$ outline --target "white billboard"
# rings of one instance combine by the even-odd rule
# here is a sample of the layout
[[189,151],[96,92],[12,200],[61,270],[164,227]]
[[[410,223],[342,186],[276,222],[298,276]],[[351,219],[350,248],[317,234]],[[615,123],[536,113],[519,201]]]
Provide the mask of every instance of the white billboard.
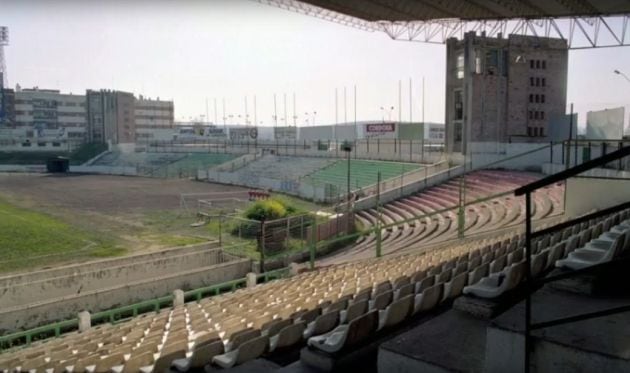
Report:
[[586,135],[587,139],[603,140],[604,139],[621,139],[623,135],[623,126],[625,111],[624,107],[617,107],[619,108],[606,109],[598,111],[593,111],[587,112],[587,131]]

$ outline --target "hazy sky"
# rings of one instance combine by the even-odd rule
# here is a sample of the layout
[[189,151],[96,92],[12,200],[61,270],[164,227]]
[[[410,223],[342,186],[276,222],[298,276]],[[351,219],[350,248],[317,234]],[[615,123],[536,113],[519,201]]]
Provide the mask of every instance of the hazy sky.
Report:
[[[85,89],[109,88],[175,100],[176,120],[205,115],[207,98],[210,121],[215,119],[213,99],[217,99],[219,123],[222,119],[222,98],[226,100],[226,112],[235,116],[245,114],[245,96],[248,96],[248,111],[253,120],[253,95],[257,100],[257,120],[271,126],[273,111],[273,92],[277,93],[278,117],[284,117],[283,94],[287,93],[287,115],[293,123],[293,92],[297,97],[297,124],[304,124],[307,112],[318,111],[315,119],[318,124],[335,122],[335,88],[339,89],[339,120],[344,121],[343,87],[347,87],[347,120],[354,120],[353,85],[357,85],[357,116],[359,120],[381,119],[381,106],[395,106],[391,119],[398,118],[398,81],[403,80],[402,120],[409,120],[409,78],[413,80],[413,120],[421,119],[421,80],[425,75],[426,121],[444,122],[445,46],[392,40],[383,33],[364,31],[246,0],[114,1],[0,0],[0,24],[10,27],[11,45],[5,49],[10,85],[59,89],[64,92],[84,93]],[[611,72],[617,68],[630,75],[630,47],[570,51],[568,100],[574,103],[583,124],[586,111],[630,104],[630,84]]]

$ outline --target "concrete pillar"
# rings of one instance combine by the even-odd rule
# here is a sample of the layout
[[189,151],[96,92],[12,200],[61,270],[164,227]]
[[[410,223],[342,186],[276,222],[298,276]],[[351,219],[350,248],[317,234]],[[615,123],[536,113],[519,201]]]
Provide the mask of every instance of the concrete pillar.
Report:
[[78,324],[79,332],[84,332],[90,329],[91,327],[91,316],[90,312],[86,311],[83,311],[78,313]]
[[298,263],[292,262],[293,263],[289,263],[289,274],[292,276],[294,276],[298,274],[299,272],[300,266]]
[[246,274],[246,285],[248,288],[256,286],[257,282],[257,274],[252,272]]
[[173,291],[173,307],[175,307],[182,306],[184,303],[184,293],[182,290],[178,289],[177,289]]

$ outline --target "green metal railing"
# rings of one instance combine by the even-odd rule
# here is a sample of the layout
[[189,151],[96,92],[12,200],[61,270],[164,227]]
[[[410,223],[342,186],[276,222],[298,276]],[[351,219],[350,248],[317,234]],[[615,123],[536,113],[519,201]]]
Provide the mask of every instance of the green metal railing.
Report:
[[[78,330],[78,319],[74,318],[50,324],[27,330],[0,336],[0,352],[18,346],[27,346],[36,341],[57,337],[69,332]],[[120,322],[147,312],[155,312],[173,305],[173,299],[172,295],[161,297],[91,314],[91,325]],[[246,279],[242,278],[210,286],[200,288],[184,292],[184,301],[199,301],[204,298],[210,297],[235,290],[246,286]],[[257,275],[257,283],[263,283],[289,276],[289,268],[282,268]]]

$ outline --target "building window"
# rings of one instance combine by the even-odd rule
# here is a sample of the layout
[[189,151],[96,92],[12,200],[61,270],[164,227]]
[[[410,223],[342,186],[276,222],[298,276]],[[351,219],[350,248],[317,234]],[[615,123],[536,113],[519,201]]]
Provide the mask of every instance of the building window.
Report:
[[541,86],[544,87],[546,86],[546,80],[543,76],[543,78],[541,78]]
[[536,68],[539,69],[540,67],[540,63],[541,61],[540,60],[536,60]]
[[545,119],[545,113],[546,112],[542,111],[540,113],[540,119]]
[[528,116],[531,121],[533,118],[533,111],[529,110],[531,111],[528,111]]
[[537,87],[540,86],[540,78],[537,77],[535,81]]
[[546,60],[542,60],[542,69],[546,69]]
[[534,97],[533,99],[534,95],[533,94],[529,94],[529,103],[533,103],[534,101]]
[[530,69],[533,69],[534,67],[534,62],[535,64],[534,60],[530,60]]
[[534,111],[534,119],[537,120],[539,119],[539,113],[538,111]]
[[456,69],[456,75],[457,79],[463,79],[464,77],[464,57],[463,53],[462,53],[457,56]]
[[540,136],[542,137],[546,136],[544,134],[544,129],[542,126],[539,130]]
[[543,94],[539,95],[541,96],[541,103],[545,103],[545,95]]
[[61,145],[61,143],[57,142],[52,142],[52,146],[55,147],[60,147]]
[[533,77],[530,77],[530,86],[534,86],[534,81],[535,81]]
[[455,91],[454,92],[454,98],[455,120],[462,120],[463,118],[463,99],[462,92],[461,90],[457,90]]
[[535,96],[535,102],[538,103],[540,102],[540,97],[537,93]]

